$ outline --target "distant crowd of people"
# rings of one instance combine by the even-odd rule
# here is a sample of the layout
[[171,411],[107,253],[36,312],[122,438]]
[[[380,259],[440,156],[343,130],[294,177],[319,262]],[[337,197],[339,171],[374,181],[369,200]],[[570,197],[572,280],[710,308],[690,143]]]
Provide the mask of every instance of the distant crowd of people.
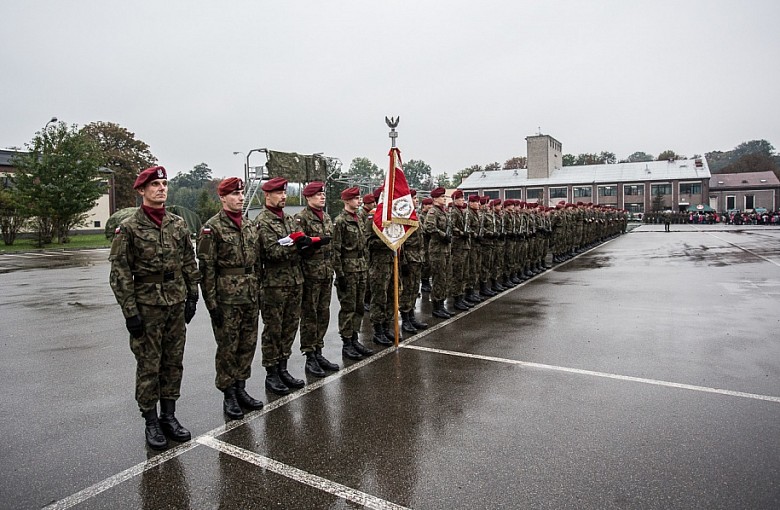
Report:
[[731,211],[726,213],[708,212],[674,212],[670,211],[646,213],[643,218],[643,222],[647,224],[715,224],[719,223],[735,225],[761,225],[780,226],[780,210],[775,211],[755,212],[747,212]]

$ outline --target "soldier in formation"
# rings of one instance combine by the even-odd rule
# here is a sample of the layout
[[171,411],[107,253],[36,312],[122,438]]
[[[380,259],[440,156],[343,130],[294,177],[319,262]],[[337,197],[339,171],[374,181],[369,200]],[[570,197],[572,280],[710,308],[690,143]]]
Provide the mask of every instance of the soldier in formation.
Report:
[[135,398],[145,422],[146,443],[153,449],[166,449],[169,439],[180,442],[191,440],[191,433],[181,425],[175,415],[176,402],[180,395],[187,325],[195,314],[198,298],[198,285],[200,278],[190,233],[183,219],[164,210],[168,188],[167,173],[163,167],[157,166],[140,171],[133,187],[142,198],[142,204],[134,214],[121,223],[116,230],[109,257],[111,264],[110,285],[123,314],[130,337],[129,343],[137,364],[136,373]]
[[263,408],[263,402],[250,396],[246,390],[246,381],[251,377],[251,367],[257,347],[260,286],[262,267],[258,243],[258,232],[253,222],[243,219],[244,183],[240,178],[233,177],[222,180],[217,190],[223,209],[204,224],[199,235],[197,252],[201,277],[201,288],[205,304],[210,316],[217,347],[215,361],[216,374],[215,385],[224,394],[223,411],[230,419],[239,419],[244,416],[243,409],[255,410]]

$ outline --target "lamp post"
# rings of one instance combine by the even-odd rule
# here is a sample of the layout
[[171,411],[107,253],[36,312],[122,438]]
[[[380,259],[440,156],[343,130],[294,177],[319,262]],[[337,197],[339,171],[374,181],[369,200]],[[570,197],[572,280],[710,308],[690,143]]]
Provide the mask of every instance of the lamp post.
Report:
[[46,131],[49,125],[58,121],[58,118],[55,116],[53,116],[45,125],[43,129],[44,133]]

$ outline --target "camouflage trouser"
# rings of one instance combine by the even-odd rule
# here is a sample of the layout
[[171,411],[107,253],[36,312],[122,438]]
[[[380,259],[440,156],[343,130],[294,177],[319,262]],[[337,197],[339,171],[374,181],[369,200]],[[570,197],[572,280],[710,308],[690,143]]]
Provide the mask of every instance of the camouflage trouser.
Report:
[[346,273],[347,287],[343,292],[337,288],[337,294],[340,305],[338,316],[339,333],[342,338],[351,338],[353,334],[359,332],[364,313],[363,298],[365,294],[366,284],[366,271]]
[[489,281],[493,262],[493,246],[492,242],[489,244],[484,244],[480,245],[481,257],[480,277],[480,281],[484,283]]
[[301,352],[314,352],[317,348],[324,348],[324,337],[329,324],[331,293],[333,278],[323,280],[305,279],[303,287],[303,292],[301,314],[300,334]]
[[450,291],[450,296],[458,296],[464,293],[467,282],[466,274],[467,274],[469,254],[471,249],[465,249],[462,244],[454,244],[452,254],[451,252]]
[[505,240],[500,240],[495,242],[494,241],[493,252],[493,262],[491,270],[491,278],[496,280],[500,279],[504,272],[505,248]]
[[292,345],[298,328],[301,312],[301,303],[303,288],[303,284],[284,287],[264,287],[262,293],[262,317],[264,325],[261,338],[262,354],[262,363],[264,367],[275,366],[279,361],[290,358]]
[[388,296],[393,294],[393,255],[383,255],[372,254],[371,260],[369,266],[368,282],[371,293],[370,318],[372,324],[379,324],[387,322],[391,320],[393,309],[393,304],[389,301]]
[[480,286],[481,259],[482,253],[481,246],[478,244],[474,244],[469,252],[468,264],[467,283],[466,285],[468,289],[479,290]]
[[450,254],[446,251],[429,251],[432,278],[431,291],[430,297],[432,301],[444,300],[448,297],[450,266],[451,261]]
[[139,409],[144,412],[155,408],[159,399],[177,400],[179,398],[183,369],[183,359],[186,336],[186,330],[184,318],[184,302],[170,306],[157,306],[137,304],[138,310],[144,324],[144,335],[137,339],[130,336],[130,347],[137,361],[135,394]]
[[422,263],[408,262],[400,276],[402,288],[399,297],[399,310],[405,312],[414,310],[420,287],[422,267]]
[[218,328],[212,324],[217,347],[215,359],[216,374],[215,385],[221,392],[233,385],[236,381],[247,381],[251,375],[251,368],[257,345],[259,311],[257,302],[247,304],[218,304],[219,309],[223,312],[224,320],[222,327]]

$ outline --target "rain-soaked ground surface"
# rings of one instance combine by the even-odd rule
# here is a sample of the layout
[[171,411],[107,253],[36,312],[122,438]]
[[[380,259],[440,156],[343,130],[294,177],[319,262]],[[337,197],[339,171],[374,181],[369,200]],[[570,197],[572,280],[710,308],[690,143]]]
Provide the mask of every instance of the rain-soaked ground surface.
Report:
[[[659,508],[779,508],[780,498],[780,229],[762,227],[674,226],[669,234],[660,226],[643,226],[577,257],[450,321],[429,320],[433,328],[360,363],[346,362],[346,369],[281,399],[264,393],[259,353],[249,391],[267,401],[266,408],[234,423],[223,419],[220,393],[213,387],[215,345],[203,304],[189,328],[183,388],[176,415],[193,433],[193,441],[158,454],[144,448],[142,420],[133,401],[134,362],[120,313],[107,284],[106,250],[0,256],[0,404],[3,413],[0,488],[0,508],[225,508]],[[334,307],[324,355],[342,363]],[[290,371],[303,378],[303,357],[293,355]],[[430,306],[426,299],[419,315],[429,318]]]

